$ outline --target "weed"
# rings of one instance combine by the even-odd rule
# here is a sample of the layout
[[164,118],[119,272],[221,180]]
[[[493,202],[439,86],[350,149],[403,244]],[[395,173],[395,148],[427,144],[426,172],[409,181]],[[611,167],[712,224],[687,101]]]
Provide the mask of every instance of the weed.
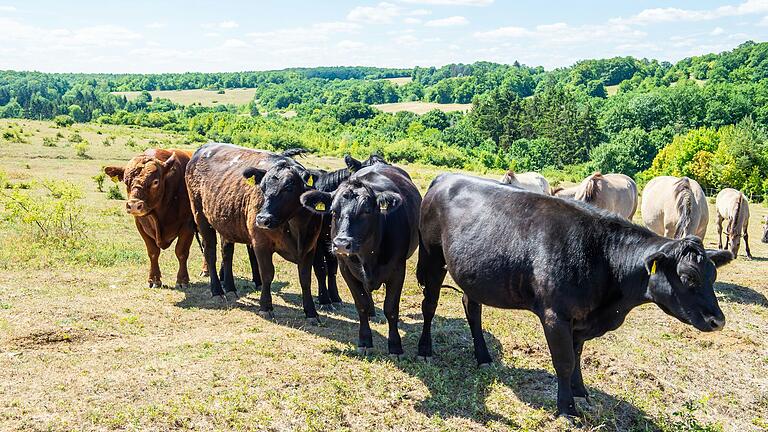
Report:
[[99,173],[92,177],[97,186],[97,191],[100,192],[104,192],[103,187],[104,187],[104,183],[106,179],[106,176],[104,172],[99,172]]
[[74,146],[75,151],[77,156],[81,158],[89,158],[88,154],[87,154],[89,147],[89,143],[84,140],[80,142],[77,142]]
[[119,184],[114,184],[108,189],[107,194],[107,199],[114,200],[124,200],[125,198],[123,195],[121,190]]
[[43,137],[43,139],[42,143],[44,147],[56,147],[57,145],[57,139],[56,139],[52,137]]

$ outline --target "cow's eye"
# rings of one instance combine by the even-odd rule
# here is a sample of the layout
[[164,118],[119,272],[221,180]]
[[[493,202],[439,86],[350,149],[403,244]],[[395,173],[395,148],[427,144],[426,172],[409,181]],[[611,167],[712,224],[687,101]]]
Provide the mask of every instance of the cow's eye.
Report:
[[153,180],[152,185],[153,187],[157,187],[159,184],[160,183],[158,179],[154,179],[156,180]]

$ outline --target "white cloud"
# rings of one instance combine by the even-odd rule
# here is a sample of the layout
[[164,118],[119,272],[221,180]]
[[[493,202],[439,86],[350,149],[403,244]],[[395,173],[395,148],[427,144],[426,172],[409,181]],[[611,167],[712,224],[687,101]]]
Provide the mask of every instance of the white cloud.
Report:
[[460,26],[467,25],[469,22],[465,17],[461,16],[452,16],[446,18],[431,20],[426,22],[424,26],[431,27],[443,27]]
[[208,37],[220,37],[221,35],[220,33],[214,32],[207,32],[203,33],[203,36]]
[[495,0],[400,0],[405,3],[420,4],[438,5],[461,6],[488,6],[492,4]]
[[710,35],[715,36],[719,36],[726,32],[725,31],[724,29],[720,27],[717,27],[711,31],[710,34]]
[[16,12],[17,10],[17,8],[13,6],[1,5],[0,6],[0,12]]
[[268,48],[285,52],[310,51],[317,48],[319,44],[327,43],[335,35],[356,33],[361,28],[361,24],[346,22],[321,22],[305,27],[286,28],[265,32],[254,32],[246,34],[256,46],[266,49]]
[[161,29],[167,27],[167,24],[163,22],[159,22],[155,21],[156,22],[151,22],[145,25],[146,28],[153,29]]
[[494,39],[498,39],[521,38],[530,36],[534,34],[526,28],[515,26],[507,26],[488,31],[474,33],[474,36],[479,39],[493,40]]
[[349,12],[347,16],[347,20],[357,22],[383,24],[390,23],[396,17],[400,15],[401,11],[397,5],[391,3],[383,2],[373,6],[360,6],[356,7]]
[[704,21],[727,17],[741,16],[768,12],[768,0],[748,0],[740,4],[723,6],[713,9],[694,10],[677,8],[658,8],[646,9],[635,15],[628,18],[617,18],[611,21],[618,23],[631,24],[650,24],[685,21]]
[[403,23],[410,25],[413,25],[422,23],[422,20],[418,18],[410,17],[408,17],[403,20]]
[[768,16],[764,16],[761,21],[756,25],[760,26],[768,26]]
[[414,16],[422,16],[431,15],[432,11],[425,9],[415,9],[408,12],[407,11],[407,15]]
[[343,40],[336,44],[337,49],[338,48],[344,50],[352,50],[361,48],[365,46],[365,44],[361,42],[357,41],[347,40]]
[[230,39],[227,39],[222,46],[224,48],[245,48],[250,46],[244,41],[239,39],[235,39],[234,38]]
[[208,23],[202,24],[202,27],[206,29],[220,29],[225,30],[238,28],[239,24],[234,21],[229,20],[225,21],[213,23]]

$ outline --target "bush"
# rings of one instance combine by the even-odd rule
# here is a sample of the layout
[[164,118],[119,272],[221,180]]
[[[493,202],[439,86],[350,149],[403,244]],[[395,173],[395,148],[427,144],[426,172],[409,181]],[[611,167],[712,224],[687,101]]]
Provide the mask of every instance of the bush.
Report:
[[60,127],[68,127],[74,124],[75,122],[74,118],[69,115],[58,115],[53,118],[55,124]]
[[125,198],[123,195],[121,190],[119,184],[114,184],[108,189],[107,194],[107,199],[114,200],[124,200]]
[[57,141],[55,138],[51,137],[44,137],[42,143],[43,147],[56,147],[57,145]]
[[115,143],[115,141],[116,137],[111,135],[107,137],[102,141],[103,146],[108,147]]
[[89,148],[89,143],[86,141],[82,141],[75,144],[74,147],[77,156],[81,158],[88,158],[90,157],[86,154]]
[[25,143],[26,141],[23,135],[23,130],[18,130],[14,128],[10,128],[3,132],[2,136],[3,140],[14,143]]
[[74,132],[69,136],[68,141],[71,143],[79,143],[84,141],[84,139],[78,132]]
[[106,176],[104,172],[99,172],[98,174],[92,177],[97,186],[97,191],[100,192],[104,192],[103,188],[105,180],[106,180]]
[[83,222],[83,207],[79,202],[84,196],[82,190],[75,184],[70,182],[49,180],[42,183],[43,195],[15,188],[8,192],[0,192],[0,201],[3,205],[2,217],[6,221],[20,226],[23,232],[30,236],[34,241],[61,246],[70,246],[85,237],[87,230],[87,224]]

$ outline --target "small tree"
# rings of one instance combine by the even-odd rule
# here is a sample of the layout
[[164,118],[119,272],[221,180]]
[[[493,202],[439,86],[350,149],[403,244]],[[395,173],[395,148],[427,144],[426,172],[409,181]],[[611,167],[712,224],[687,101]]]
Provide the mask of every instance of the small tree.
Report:
[[57,126],[62,127],[66,127],[70,126],[75,123],[75,121],[71,116],[67,115],[59,115],[54,118],[54,122]]

